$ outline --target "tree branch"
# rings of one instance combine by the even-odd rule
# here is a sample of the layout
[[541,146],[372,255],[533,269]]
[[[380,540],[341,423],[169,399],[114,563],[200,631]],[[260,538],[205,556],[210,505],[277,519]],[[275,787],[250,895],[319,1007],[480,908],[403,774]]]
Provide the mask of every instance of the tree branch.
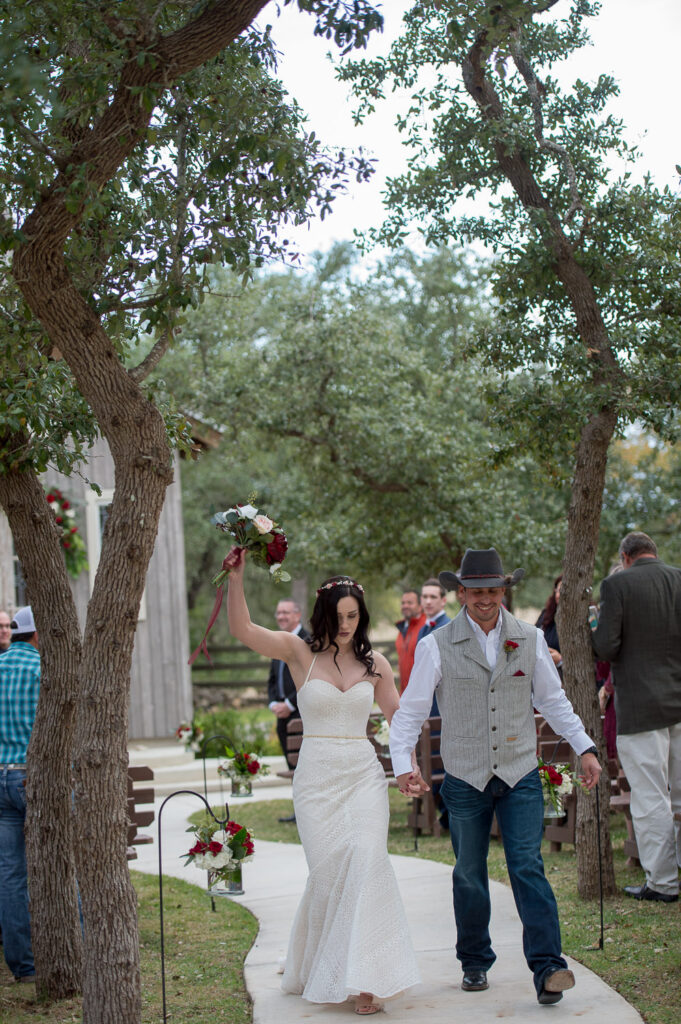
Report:
[[167,328],[156,341],[150,351],[142,361],[135,367],[128,370],[128,375],[137,385],[146,378],[156,367],[167,350],[172,340],[172,332],[170,328]]
[[526,83],[534,117],[534,133],[540,147],[557,154],[562,162],[567,175],[572,201],[565,219],[567,225],[575,214],[579,210],[585,212],[578,188],[575,170],[568,150],[544,136],[543,106],[544,85],[538,78],[524,52],[520,41],[521,27],[511,30],[509,42],[510,49],[515,65]]

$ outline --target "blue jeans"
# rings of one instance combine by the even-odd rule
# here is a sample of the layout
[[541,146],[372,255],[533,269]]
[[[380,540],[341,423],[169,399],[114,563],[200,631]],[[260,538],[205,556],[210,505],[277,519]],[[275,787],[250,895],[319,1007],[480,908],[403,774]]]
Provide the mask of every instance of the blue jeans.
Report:
[[2,931],[3,950],[6,962],[15,977],[33,975],[35,971],[31,942],[28,889],[24,833],[24,827],[26,811],[25,770],[10,770],[3,767],[0,771],[0,927]]
[[491,945],[489,926],[491,909],[487,865],[491,823],[495,812],[501,833],[514,898],[523,927],[523,948],[526,960],[533,973],[537,993],[541,992],[546,975],[568,966],[561,954],[561,941],[557,906],[553,892],[545,876],[541,850],[543,827],[543,795],[538,772],[535,768],[512,788],[497,777],[493,777],[482,792],[461,780],[446,774],[440,794],[448,810],[451,839],[456,859],[453,875],[454,910],[457,929],[457,956],[464,969],[488,970],[496,959]]

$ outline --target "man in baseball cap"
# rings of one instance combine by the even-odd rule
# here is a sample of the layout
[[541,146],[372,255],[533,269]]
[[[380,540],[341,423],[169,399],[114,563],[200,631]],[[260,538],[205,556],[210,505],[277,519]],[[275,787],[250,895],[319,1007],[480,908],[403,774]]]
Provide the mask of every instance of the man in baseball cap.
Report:
[[40,656],[38,652],[38,636],[31,608],[27,606],[17,610],[11,624],[12,641],[9,650],[0,656],[0,925],[5,959],[17,982],[31,982],[36,978],[31,942],[24,828],[26,812],[25,780],[26,776],[26,757],[38,700],[40,684]]

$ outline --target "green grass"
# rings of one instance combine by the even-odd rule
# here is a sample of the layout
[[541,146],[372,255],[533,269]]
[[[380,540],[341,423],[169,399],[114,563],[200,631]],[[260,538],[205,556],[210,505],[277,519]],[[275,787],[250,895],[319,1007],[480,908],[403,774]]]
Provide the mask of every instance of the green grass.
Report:
[[[598,902],[582,901],[577,894],[576,861],[573,847],[565,846],[560,853],[550,853],[545,842],[544,855],[546,871],[559,905],[564,952],[593,970],[637,1009],[649,1024],[677,1024],[681,1019],[681,920],[680,905],[634,901],[621,893],[623,885],[640,883],[644,878],[641,869],[626,867],[622,846],[626,830],[622,814],[611,818],[618,895],[605,900],[605,949],[599,950],[600,919]],[[431,836],[420,836],[418,854],[414,849],[413,833],[406,826],[406,804],[400,794],[390,789],[391,819],[388,844],[391,853],[425,858],[453,865],[453,856],[448,836],[437,839]],[[292,801],[256,802],[240,811],[240,820],[254,831],[256,843],[258,839],[287,842],[299,842],[296,825],[279,823],[276,818],[292,812]],[[501,841],[492,839],[489,858],[489,874],[496,882],[509,883]]]
[[[167,876],[164,880],[164,903],[166,971],[166,999],[168,1018],[175,1024],[250,1024],[252,1017],[251,1002],[243,983],[243,962],[257,934],[257,921],[245,908],[228,899],[216,899],[216,913],[211,912],[209,897],[197,887]],[[139,901],[140,955],[142,976],[143,1024],[158,1024],[162,1019],[160,940],[158,885],[156,877],[132,872]],[[49,1005],[37,1002],[33,985],[11,985],[8,971],[0,980],[0,1021],[5,1024],[68,1024],[81,1021],[80,999],[65,1000]]]

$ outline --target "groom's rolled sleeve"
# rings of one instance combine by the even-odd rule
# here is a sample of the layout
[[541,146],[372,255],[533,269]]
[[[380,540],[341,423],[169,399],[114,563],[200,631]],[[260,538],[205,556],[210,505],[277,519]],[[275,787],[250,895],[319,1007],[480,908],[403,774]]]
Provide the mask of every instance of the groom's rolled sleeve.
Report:
[[412,770],[411,753],[416,744],[424,721],[429,715],[435,690],[441,679],[441,664],[439,650],[432,635],[420,640],[416,647],[414,663],[407,686],[400,698],[400,705],[390,723],[390,751],[394,774],[398,776]]
[[563,689],[560,678],[550,654],[543,633],[537,629],[537,645],[535,671],[532,682],[533,705],[542,715],[558,735],[564,737],[570,744],[575,752],[580,755],[595,744],[585,731],[581,720],[575,713],[572,706]]

